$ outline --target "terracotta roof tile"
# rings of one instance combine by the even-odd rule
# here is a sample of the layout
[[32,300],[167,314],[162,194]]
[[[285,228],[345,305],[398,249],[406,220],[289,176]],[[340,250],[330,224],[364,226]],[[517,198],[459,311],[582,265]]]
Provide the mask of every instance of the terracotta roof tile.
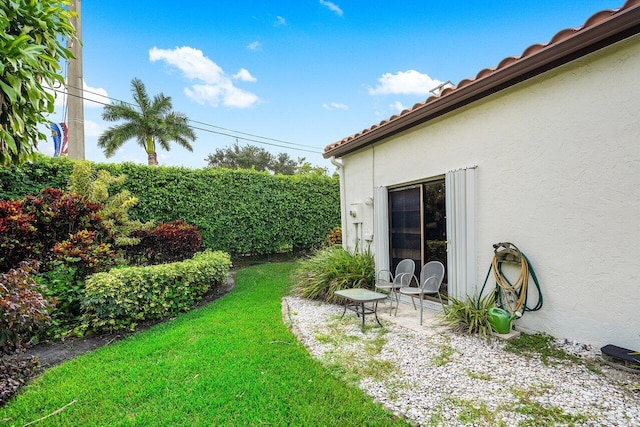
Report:
[[586,30],[597,26],[609,20],[619,13],[640,5],[640,0],[628,0],[621,8],[613,10],[605,10],[597,12],[587,19],[582,27],[563,29],[555,34],[548,43],[540,43],[531,45],[524,50],[520,56],[512,56],[504,58],[496,67],[483,69],[473,78],[462,79],[456,86],[446,88],[439,94],[428,98],[422,102],[418,102],[414,106],[357,133],[325,146],[325,157],[331,156],[330,152],[353,142],[375,130],[379,131],[395,122],[421,110],[446,101],[448,97],[465,87],[469,88],[480,81],[518,64],[524,60],[528,60],[543,52],[548,50]]

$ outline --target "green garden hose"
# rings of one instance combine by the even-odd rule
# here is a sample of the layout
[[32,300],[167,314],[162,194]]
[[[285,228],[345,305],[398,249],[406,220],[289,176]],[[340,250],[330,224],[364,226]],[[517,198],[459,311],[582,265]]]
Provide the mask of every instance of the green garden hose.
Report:
[[[482,288],[478,296],[477,307],[479,307],[481,298],[491,272],[493,270],[496,282],[495,291],[496,306],[504,309],[512,314],[518,312],[523,313],[529,311],[536,311],[541,309],[543,304],[543,298],[538,279],[532,266],[526,255],[519,250],[516,246],[508,242],[493,244],[494,250],[494,256],[488,271]],[[504,263],[520,265],[520,274],[515,282],[511,283],[501,270]],[[528,286],[529,275],[531,276],[538,291],[538,300],[534,307],[527,306]]]

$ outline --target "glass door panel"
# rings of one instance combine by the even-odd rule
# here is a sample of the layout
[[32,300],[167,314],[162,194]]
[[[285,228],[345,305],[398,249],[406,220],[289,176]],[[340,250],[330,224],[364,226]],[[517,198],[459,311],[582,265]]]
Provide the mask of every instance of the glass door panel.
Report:
[[422,235],[422,186],[418,186],[410,188],[389,192],[390,215],[391,253],[391,267],[393,272],[399,262],[403,259],[409,258],[414,260],[418,269],[422,261],[423,242]]
[[[423,265],[430,261],[440,261],[446,268],[447,264],[446,237],[446,214],[445,191],[445,179],[430,181],[423,184],[424,193],[423,196],[424,221],[423,225],[424,231],[424,248]],[[445,268],[445,276],[440,291],[445,295],[447,294],[446,290],[447,276]]]

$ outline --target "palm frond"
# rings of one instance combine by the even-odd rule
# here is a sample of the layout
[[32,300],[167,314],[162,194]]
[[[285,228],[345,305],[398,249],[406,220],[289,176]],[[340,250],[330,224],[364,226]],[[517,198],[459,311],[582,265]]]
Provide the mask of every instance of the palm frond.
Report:
[[135,101],[139,106],[143,113],[149,108],[150,102],[144,83],[138,78],[134,78],[131,83],[132,87],[133,95]]

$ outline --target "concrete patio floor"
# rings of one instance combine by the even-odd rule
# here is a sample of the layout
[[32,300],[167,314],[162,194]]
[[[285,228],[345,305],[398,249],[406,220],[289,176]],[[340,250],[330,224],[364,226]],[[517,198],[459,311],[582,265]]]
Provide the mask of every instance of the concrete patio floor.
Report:
[[416,299],[416,308],[415,310],[410,300],[400,301],[396,316],[396,306],[394,301],[393,307],[393,311],[390,315],[390,301],[388,299],[379,303],[377,313],[378,317],[382,323],[391,322],[412,330],[429,334],[433,334],[440,333],[446,330],[446,327],[442,325],[441,315],[442,311],[438,304],[426,303],[423,310],[423,321],[421,326],[420,321],[420,310],[419,301]]

